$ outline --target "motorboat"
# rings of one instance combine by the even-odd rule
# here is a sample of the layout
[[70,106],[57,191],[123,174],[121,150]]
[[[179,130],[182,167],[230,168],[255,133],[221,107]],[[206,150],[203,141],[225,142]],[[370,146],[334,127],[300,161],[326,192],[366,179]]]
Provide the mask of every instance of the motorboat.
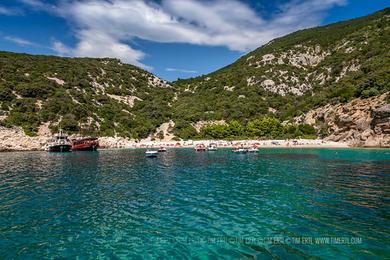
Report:
[[62,130],[60,130],[58,134],[57,134],[52,138],[51,138],[45,146],[44,149],[49,152],[70,152],[72,147],[72,145],[67,135],[64,134]]
[[203,144],[199,144],[197,145],[196,145],[194,149],[197,151],[206,151],[206,146]]
[[235,147],[237,148],[233,148],[233,152],[236,153],[242,153],[243,154],[248,152],[248,149],[246,148],[239,148]]
[[145,153],[146,157],[157,157],[158,153],[158,151],[154,150],[147,150]]
[[209,144],[208,148],[207,146],[207,151],[217,151],[218,149],[216,144]]

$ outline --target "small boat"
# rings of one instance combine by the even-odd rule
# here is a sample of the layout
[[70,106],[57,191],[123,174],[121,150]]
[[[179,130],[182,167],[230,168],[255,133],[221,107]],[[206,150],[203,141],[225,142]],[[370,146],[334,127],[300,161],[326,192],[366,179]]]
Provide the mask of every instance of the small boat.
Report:
[[196,145],[194,149],[197,151],[206,151],[206,148],[204,144],[199,144],[197,145]]
[[145,152],[147,158],[148,157],[157,157],[158,153],[158,151],[154,150],[148,150]]
[[96,151],[99,146],[98,139],[99,138],[95,138],[90,137],[86,138],[76,139],[72,140],[72,151]]
[[158,150],[158,152],[165,152],[168,150],[164,147],[160,147]]
[[208,151],[217,151],[218,149],[216,144],[210,144],[207,148]]
[[62,130],[61,129],[57,135],[56,135],[51,139],[49,141],[46,145],[44,149],[49,152],[70,152],[72,147],[72,145],[68,138],[68,136],[64,134]]
[[248,152],[248,149],[246,148],[234,148],[233,151],[235,153],[243,153],[241,154],[246,153]]

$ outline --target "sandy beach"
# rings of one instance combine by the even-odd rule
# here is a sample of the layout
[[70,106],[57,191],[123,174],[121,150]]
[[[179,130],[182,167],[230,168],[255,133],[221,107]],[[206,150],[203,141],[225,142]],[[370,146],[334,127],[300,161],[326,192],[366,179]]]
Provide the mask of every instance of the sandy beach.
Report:
[[[352,147],[348,143],[331,141],[318,139],[314,140],[305,139],[289,140],[237,140],[233,141],[219,140],[189,140],[185,141],[161,140],[162,141],[156,140],[153,141],[149,139],[139,141],[120,137],[100,137],[99,142],[102,149],[138,148],[157,148],[161,147],[172,148],[189,148],[194,147],[198,144],[203,144],[206,146],[213,144],[220,148],[229,148],[238,146],[253,147],[251,146],[264,147],[274,147],[297,148],[318,148],[322,147],[335,148],[343,148]],[[43,150],[44,146],[50,138],[50,134],[46,133],[38,136],[32,137],[25,135],[23,131],[19,128],[11,128],[9,129],[0,127],[0,151],[36,151]],[[77,136],[70,136],[70,138],[74,138]]]
[[202,144],[206,146],[213,144],[220,148],[231,148],[239,146],[250,147],[255,146],[261,148],[261,147],[268,148],[318,148],[322,147],[333,148],[346,148],[351,147],[348,143],[327,141],[320,139],[313,140],[309,139],[279,140],[235,140],[231,141],[221,140],[199,140],[177,141],[150,141],[130,142],[126,143],[122,142],[118,142],[116,146],[111,142],[106,146],[106,139],[102,137],[101,144],[103,149],[122,148],[157,148],[161,147],[172,148],[192,148],[197,145]]

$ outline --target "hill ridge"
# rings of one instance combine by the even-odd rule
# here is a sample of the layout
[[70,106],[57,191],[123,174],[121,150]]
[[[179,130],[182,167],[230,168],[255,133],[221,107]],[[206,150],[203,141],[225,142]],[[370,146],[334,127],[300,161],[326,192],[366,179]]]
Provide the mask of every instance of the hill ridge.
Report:
[[[165,135],[174,138],[173,134],[182,139],[205,138],[293,138],[305,136],[328,136],[336,134],[331,126],[337,118],[331,117],[333,121],[326,122],[319,120],[298,122],[297,118],[304,117],[314,110],[328,105],[345,104],[348,109],[355,107],[347,105],[357,99],[384,96],[383,102],[390,100],[386,96],[390,89],[390,55],[388,51],[388,44],[390,37],[390,7],[376,13],[363,17],[315,28],[301,30],[273,40],[259,48],[243,56],[233,63],[207,75],[173,82],[167,82],[142,69],[111,58],[77,58],[22,54],[0,51],[0,127],[20,127],[29,135],[36,135],[43,124],[53,132],[61,128],[69,133],[87,135],[120,137],[132,139],[159,138]],[[376,121],[369,127],[378,138],[387,138],[386,113],[382,113],[381,133],[374,132]],[[260,129],[272,125],[272,129]]]

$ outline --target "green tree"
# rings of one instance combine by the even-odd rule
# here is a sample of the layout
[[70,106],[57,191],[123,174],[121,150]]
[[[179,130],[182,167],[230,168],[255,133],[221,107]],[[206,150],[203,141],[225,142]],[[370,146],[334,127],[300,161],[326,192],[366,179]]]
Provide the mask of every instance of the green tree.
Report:
[[271,117],[264,117],[260,119],[256,119],[247,123],[247,131],[249,135],[249,136],[256,137],[260,137],[275,138],[280,136],[283,135],[283,127],[279,120],[275,118]]
[[62,119],[60,123],[59,124],[60,128],[61,128],[66,132],[75,132],[79,131],[79,125],[77,120],[76,119],[75,115],[71,114],[66,114]]

